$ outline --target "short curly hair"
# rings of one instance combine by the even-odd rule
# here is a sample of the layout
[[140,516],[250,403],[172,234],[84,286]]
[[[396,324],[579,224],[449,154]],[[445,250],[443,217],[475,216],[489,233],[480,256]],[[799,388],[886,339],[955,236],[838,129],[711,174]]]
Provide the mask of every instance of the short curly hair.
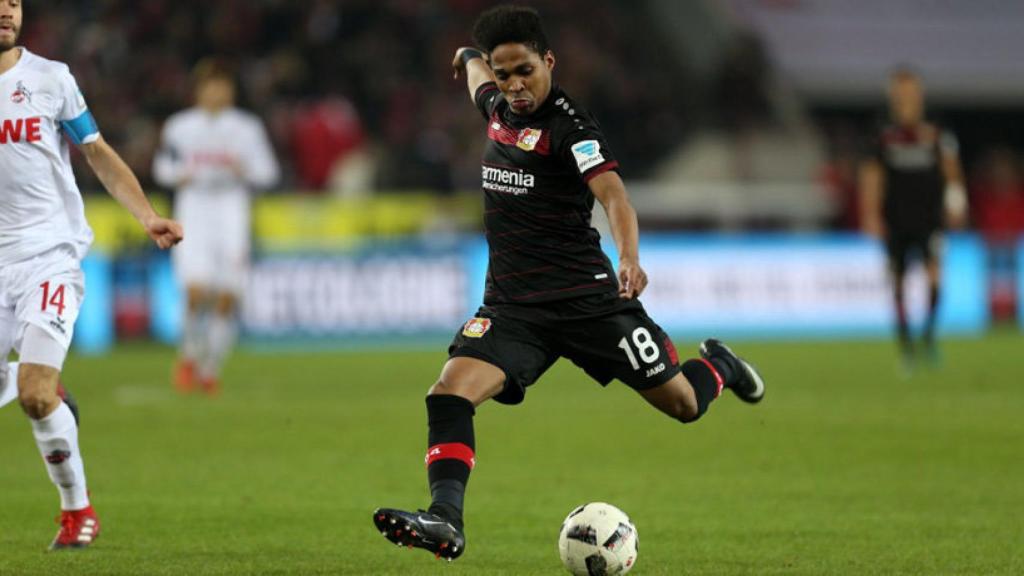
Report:
[[477,46],[489,54],[499,45],[507,43],[522,43],[540,55],[546,54],[549,49],[547,38],[543,30],[539,13],[533,8],[514,5],[501,5],[488,10],[480,15],[474,25],[472,35]]

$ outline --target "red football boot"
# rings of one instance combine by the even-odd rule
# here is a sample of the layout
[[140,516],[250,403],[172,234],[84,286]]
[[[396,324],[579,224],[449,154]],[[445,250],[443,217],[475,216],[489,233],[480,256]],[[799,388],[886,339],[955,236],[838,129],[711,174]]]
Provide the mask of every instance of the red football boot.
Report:
[[197,382],[195,363],[191,360],[179,359],[174,370],[174,384],[177,391],[181,393],[190,393],[195,389]]
[[205,377],[200,380],[200,386],[204,393],[210,396],[218,396],[220,392],[220,387],[219,380],[214,377]]
[[50,550],[56,550],[88,547],[100,534],[100,524],[92,506],[91,505],[83,509],[71,511],[62,511],[58,521],[60,529],[50,546]]

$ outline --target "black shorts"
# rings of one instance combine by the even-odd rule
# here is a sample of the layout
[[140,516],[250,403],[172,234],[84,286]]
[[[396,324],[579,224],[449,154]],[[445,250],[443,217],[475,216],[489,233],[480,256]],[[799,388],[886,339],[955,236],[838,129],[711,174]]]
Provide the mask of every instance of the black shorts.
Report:
[[936,262],[941,252],[942,238],[941,230],[909,233],[891,233],[886,241],[886,246],[890,265],[894,273],[900,275],[906,272],[909,264],[914,258],[921,258],[926,264]]
[[588,297],[580,301],[535,305],[506,305],[484,306],[456,334],[449,348],[449,357],[473,357],[502,368],[506,376],[505,389],[494,399],[505,404],[522,403],[527,388],[561,357],[569,359],[603,386],[615,378],[638,390],[650,389],[666,382],[680,372],[677,352],[669,337],[646,313],[638,300],[626,301],[613,294]]

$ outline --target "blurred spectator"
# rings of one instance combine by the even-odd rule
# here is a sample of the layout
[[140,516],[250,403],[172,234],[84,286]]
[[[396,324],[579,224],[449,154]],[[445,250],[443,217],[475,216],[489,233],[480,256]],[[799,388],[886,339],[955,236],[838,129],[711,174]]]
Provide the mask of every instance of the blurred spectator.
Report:
[[1013,320],[1018,305],[1016,280],[1017,276],[1015,250],[1018,240],[1024,232],[1024,177],[1022,177],[1020,160],[1011,149],[1001,148],[990,151],[982,161],[972,184],[972,209],[976,226],[985,237],[989,254],[990,294],[993,319],[1007,321]]
[[[331,175],[354,152],[364,173],[367,150],[377,151],[381,186],[475,190],[479,185],[479,124],[466,120],[464,86],[451,80],[450,53],[468,40],[473,19],[494,0],[452,0],[433,2],[402,0],[223,1],[206,3],[165,0],[84,2],[56,0],[28,5],[33,14],[23,33],[23,42],[39,55],[68,61],[108,141],[123,151],[145,185],[152,182],[147,160],[154,153],[156,123],[189,103],[187,72],[201,56],[215,53],[229,57],[239,64],[241,104],[265,119],[279,158],[285,159],[283,187],[323,188],[331,182],[360,180]],[[655,36],[636,33],[651,28],[643,7],[627,3],[566,0],[541,5],[555,53],[593,64],[556,71],[556,80],[599,115],[627,174],[640,175],[681,140],[686,122],[679,96],[690,92],[684,73],[667,73],[664,61],[665,48]],[[90,171],[81,171],[83,190],[99,188]]]
[[821,168],[818,174],[818,180],[828,195],[831,205],[836,207],[835,217],[830,224],[833,229],[858,231],[861,227],[857,175],[858,164],[860,160],[862,144],[855,124],[847,121],[821,123],[826,143],[828,160]]
[[340,96],[334,96],[323,100],[299,106],[292,119],[291,146],[297,184],[300,188],[317,190],[325,188],[335,171],[342,168],[348,156],[363,144],[364,136],[361,122],[353,105],[346,99]]
[[731,40],[720,67],[714,88],[715,100],[721,124],[732,137],[734,172],[741,180],[752,180],[754,176],[752,141],[758,128],[762,128],[771,118],[771,107],[768,89],[772,71],[763,43],[753,32],[745,31],[736,34]]
[[998,243],[1011,242],[1024,231],[1024,178],[1021,173],[1020,161],[1012,150],[1001,148],[992,151],[984,158],[972,184],[972,210],[976,227],[992,242]]

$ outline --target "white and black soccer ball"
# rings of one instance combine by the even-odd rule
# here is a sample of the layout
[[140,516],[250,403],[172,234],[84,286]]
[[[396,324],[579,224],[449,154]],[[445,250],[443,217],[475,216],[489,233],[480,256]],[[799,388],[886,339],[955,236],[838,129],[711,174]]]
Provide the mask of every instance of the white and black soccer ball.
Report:
[[559,551],[562,562],[571,573],[577,576],[612,576],[626,574],[636,563],[638,551],[638,535],[635,527],[626,514],[614,506],[601,502],[593,502],[576,508],[568,515],[562,525],[559,537]]

